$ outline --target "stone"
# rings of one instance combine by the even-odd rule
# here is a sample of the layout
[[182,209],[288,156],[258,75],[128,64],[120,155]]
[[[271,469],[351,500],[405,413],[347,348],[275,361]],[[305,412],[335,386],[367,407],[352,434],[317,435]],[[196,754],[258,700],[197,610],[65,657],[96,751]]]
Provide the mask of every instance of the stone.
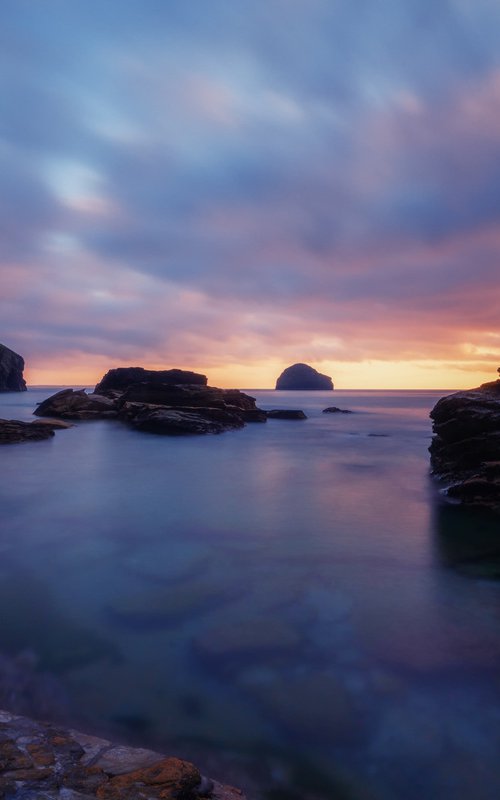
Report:
[[31,441],[37,441],[49,439],[54,436],[54,430],[48,425],[41,425],[34,422],[26,422],[15,420],[10,420],[0,419],[0,444],[7,444]]
[[110,418],[116,417],[118,412],[115,401],[107,397],[93,393],[89,394],[84,390],[63,389],[40,403],[34,411],[35,416],[52,416],[65,419],[87,419]]
[[205,409],[201,410],[189,409],[172,409],[156,406],[148,406],[144,404],[130,420],[131,426],[137,430],[166,435],[206,434],[211,433],[220,433],[229,429],[243,427],[243,423],[240,418],[234,415],[226,415],[222,418],[217,419],[216,409]]
[[25,363],[22,357],[4,345],[0,343],[0,392],[19,392],[28,390],[23,376],[23,372]]
[[193,800],[197,797],[196,788],[201,782],[201,775],[198,769],[191,763],[175,758],[166,758],[148,767],[117,776],[102,785],[97,789],[96,796],[100,800],[152,800],[156,798],[160,800]]
[[201,374],[179,369],[161,370],[149,370],[139,367],[127,367],[125,368],[117,368],[109,370],[95,387],[94,392],[97,394],[104,394],[110,391],[117,390],[123,391],[128,387],[140,383],[180,385],[189,384],[203,386],[207,385],[207,380],[206,376]]
[[351,410],[338,408],[340,407],[331,406],[331,407],[324,408],[322,413],[332,413],[349,414],[353,413]]
[[266,412],[269,419],[299,420],[307,419],[306,414],[302,410],[288,409],[275,409]]
[[146,750],[111,744],[108,740],[64,729],[51,723],[39,722],[0,710],[0,796],[14,800],[92,800],[196,800],[202,797],[209,797],[213,800],[245,800],[243,793],[238,789],[220,784],[208,777],[204,777],[192,763]]
[[302,363],[297,363],[284,370],[278,378],[276,384],[276,390],[333,390],[334,386],[331,377],[325,375],[320,373],[309,365]]
[[440,399],[431,412],[434,436],[430,447],[432,474],[441,481],[446,496],[465,505],[480,507],[500,513],[500,412],[500,379],[470,390],[458,392]]

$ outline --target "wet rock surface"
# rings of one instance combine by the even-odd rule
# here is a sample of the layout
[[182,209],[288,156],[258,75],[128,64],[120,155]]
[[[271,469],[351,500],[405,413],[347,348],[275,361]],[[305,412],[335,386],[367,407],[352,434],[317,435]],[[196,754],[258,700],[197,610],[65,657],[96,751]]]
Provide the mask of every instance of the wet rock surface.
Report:
[[500,512],[500,379],[468,391],[462,391],[440,399],[430,414],[433,424],[434,437],[430,447],[432,473],[444,482],[447,497],[466,505],[476,506]]
[[302,410],[290,409],[275,409],[267,412],[267,417],[271,419],[298,420],[302,420],[307,418],[306,414]]
[[336,413],[345,414],[349,414],[353,413],[351,410],[338,408],[340,407],[331,406],[331,407],[324,408],[323,413],[329,413],[333,414]]
[[[164,435],[177,435],[218,433],[243,427],[248,422],[266,422],[267,414],[256,407],[255,399],[237,390],[227,390],[205,386],[206,376],[198,375],[198,383],[163,383],[163,376],[168,373],[171,381],[178,379],[179,370],[163,371],[155,373],[137,368],[129,370],[111,370],[91,394],[83,390],[63,389],[39,404],[34,413],[38,416],[48,416],[70,420],[118,419],[138,430]],[[122,386],[130,372],[136,378],[144,374],[154,376],[154,380],[138,381]],[[196,373],[185,373],[183,379],[187,380]],[[114,373],[120,373],[118,382],[112,379]],[[121,382],[122,388],[117,387]]]
[[117,745],[107,740],[48,723],[35,721],[0,710],[0,796],[9,800],[25,800],[29,798],[43,798],[47,800],[90,800],[95,797],[104,800],[196,800],[201,797],[208,797],[214,800],[245,800],[240,790],[219,783],[203,776],[192,763],[152,751]]
[[26,383],[23,377],[24,364],[24,360],[21,356],[0,343],[0,392],[18,392],[27,390]]
[[21,442],[46,440],[54,436],[54,429],[57,425],[53,426],[46,422],[42,423],[32,422],[29,423],[16,420],[10,420],[0,419],[0,444],[8,444]]
[[278,378],[276,384],[276,390],[333,390],[334,386],[331,377],[322,374],[308,365],[303,363],[297,363],[284,370]]

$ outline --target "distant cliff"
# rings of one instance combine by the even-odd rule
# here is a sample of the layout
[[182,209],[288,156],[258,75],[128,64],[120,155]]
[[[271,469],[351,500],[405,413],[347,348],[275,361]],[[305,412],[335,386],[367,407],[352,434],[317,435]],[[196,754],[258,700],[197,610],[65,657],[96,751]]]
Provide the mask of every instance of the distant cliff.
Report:
[[333,390],[333,385],[332,378],[320,373],[309,365],[302,363],[297,363],[285,369],[278,378],[276,384],[276,390]]
[[26,382],[23,377],[24,363],[24,359],[19,355],[0,343],[0,392],[18,392],[27,390]]

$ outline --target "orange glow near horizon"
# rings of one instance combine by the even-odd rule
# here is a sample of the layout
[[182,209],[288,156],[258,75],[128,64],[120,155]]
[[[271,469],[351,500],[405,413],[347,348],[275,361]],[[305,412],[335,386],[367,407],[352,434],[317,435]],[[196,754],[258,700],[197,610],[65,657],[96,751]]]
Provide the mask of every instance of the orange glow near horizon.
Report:
[[[336,389],[376,390],[391,389],[466,389],[497,378],[496,368],[486,365],[482,368],[477,368],[467,362],[446,363],[435,360],[424,360],[409,362],[372,360],[360,362],[308,362],[318,371],[331,376]],[[143,362],[139,365],[147,369],[165,369],[176,368],[187,369],[207,375],[209,385],[218,386],[222,388],[273,389],[278,375],[290,364],[275,360],[258,363],[205,366],[198,364],[164,364]],[[82,354],[79,358],[69,360],[55,368],[33,365],[25,370],[25,378],[29,386],[45,385],[50,386],[65,385],[87,387],[93,387],[111,367],[137,366],[136,362],[110,364],[105,358],[92,359]]]

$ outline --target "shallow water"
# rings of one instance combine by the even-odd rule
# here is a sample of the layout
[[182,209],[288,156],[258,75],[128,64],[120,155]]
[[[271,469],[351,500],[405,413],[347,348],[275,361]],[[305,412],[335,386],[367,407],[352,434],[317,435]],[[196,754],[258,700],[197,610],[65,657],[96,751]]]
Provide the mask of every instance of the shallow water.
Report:
[[[262,408],[301,408],[309,415],[306,421],[273,420],[214,437],[164,438],[136,432],[114,421],[79,423],[50,440],[1,448],[0,652],[36,663],[37,675],[54,685],[53,713],[94,731],[174,752],[192,759],[217,777],[243,785],[250,798],[416,800],[496,800],[500,795],[500,771],[497,764],[500,741],[500,585],[458,568],[475,562],[474,540],[482,551],[496,551],[497,522],[442,504],[428,474],[429,412],[442,392],[251,392]],[[35,404],[55,390],[0,395],[0,417],[30,420]],[[351,409],[353,414],[321,414],[329,404]]]

